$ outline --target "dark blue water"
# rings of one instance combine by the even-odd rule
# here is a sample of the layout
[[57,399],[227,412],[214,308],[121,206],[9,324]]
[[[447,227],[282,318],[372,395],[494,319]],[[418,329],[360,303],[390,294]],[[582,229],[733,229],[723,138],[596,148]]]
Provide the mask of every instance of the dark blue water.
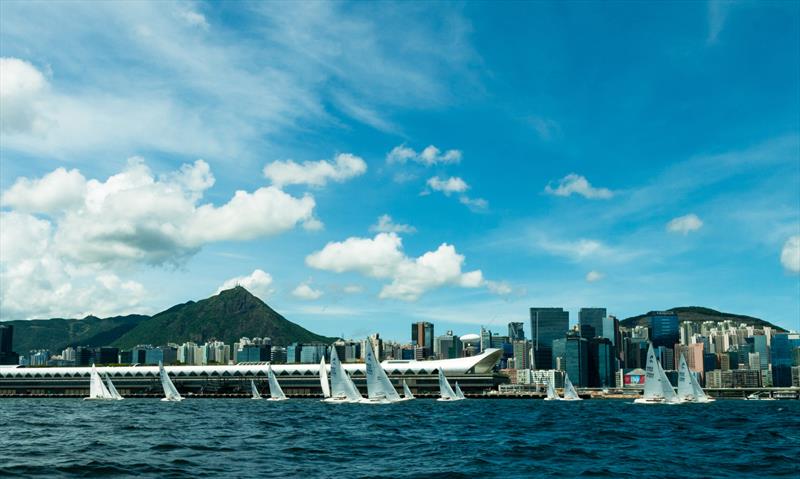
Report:
[[107,403],[65,399],[4,399],[0,401],[0,476],[34,477],[84,476],[215,477],[369,477],[398,478],[436,477],[532,477],[545,475],[611,477],[787,477],[800,475],[800,401],[719,401],[706,405],[646,406],[617,401],[548,402],[529,400],[470,400],[454,403],[419,400],[392,405],[329,405],[312,399],[277,402],[228,399],[189,399],[177,404],[151,400],[129,400]]

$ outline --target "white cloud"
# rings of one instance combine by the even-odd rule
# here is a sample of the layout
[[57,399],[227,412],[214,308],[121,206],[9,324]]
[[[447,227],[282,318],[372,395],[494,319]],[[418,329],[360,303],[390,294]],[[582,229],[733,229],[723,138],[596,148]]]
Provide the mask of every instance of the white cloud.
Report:
[[513,292],[512,286],[506,282],[486,281],[486,286],[492,293],[500,295],[507,295]]
[[191,10],[178,10],[178,16],[184,20],[187,24],[207,30],[209,29],[209,24],[205,16],[198,12]]
[[388,233],[415,233],[417,228],[406,224],[398,224],[394,223],[390,215],[384,214],[378,218],[377,224],[370,226],[370,231]]
[[707,43],[710,44],[716,43],[719,35],[723,29],[729,8],[732,2],[719,0],[708,0],[708,30]]
[[593,270],[587,273],[585,278],[587,282],[595,282],[600,280],[604,278],[605,276],[603,273]]
[[459,202],[469,207],[473,211],[485,211],[488,207],[488,201],[482,198],[471,198],[466,195],[462,195],[459,199]]
[[699,230],[703,226],[703,222],[696,214],[687,214],[687,215],[675,218],[668,222],[666,226],[668,232],[686,235],[690,232]]
[[422,152],[418,152],[404,145],[399,145],[394,148],[387,154],[386,159],[387,163],[392,164],[403,164],[410,161],[421,164],[428,167],[440,164],[451,164],[460,163],[462,156],[461,150],[452,149],[447,151],[443,154],[438,148],[433,145],[426,147]]
[[[155,177],[141,158],[131,158],[121,172],[104,180],[86,179],[76,170],[68,171],[59,169],[39,179],[20,178],[2,196],[3,206],[15,209],[2,212],[0,255],[0,306],[3,316],[23,318],[54,313],[59,315],[86,312],[116,311],[145,295],[140,284],[120,279],[118,283],[113,283],[111,269],[129,270],[143,264],[180,264],[208,243],[226,240],[237,241],[278,234],[313,220],[314,200],[312,196],[294,197],[274,187],[264,187],[251,192],[239,191],[226,203],[220,206],[201,202],[204,192],[214,184],[214,178],[207,163],[201,160],[159,178]],[[52,298],[39,299],[37,291],[53,291]],[[48,218],[38,218],[28,213],[48,214]],[[96,307],[91,301],[91,294],[97,294]],[[119,292],[109,288],[113,284],[119,285]],[[24,292],[29,289],[33,292],[29,298]],[[50,308],[63,307],[60,312]]]
[[329,181],[341,182],[366,173],[367,165],[365,161],[359,157],[348,153],[336,155],[334,162],[324,160],[316,161],[307,161],[300,164],[290,160],[273,162],[264,167],[263,173],[275,186],[280,187],[285,185],[302,184],[319,187],[323,186]]
[[[385,284],[378,297],[413,301],[429,290],[448,285],[470,288],[489,286],[480,270],[462,272],[464,256],[458,254],[453,246],[443,243],[434,251],[430,251],[416,258],[407,257],[402,251],[402,239],[394,233],[379,233],[373,238],[360,238],[352,237],[342,242],[330,242],[323,249],[308,256],[305,262],[310,266],[318,269],[332,271],[339,273],[353,271],[374,278],[391,280],[390,284]],[[502,289],[496,282],[491,287]]]
[[9,190],[3,193],[0,202],[2,206],[11,207],[19,211],[44,213],[49,214],[80,207],[85,200],[87,184],[84,177],[75,169],[68,171],[61,167],[39,179],[18,178]]
[[3,57],[0,60],[0,101],[3,105],[0,109],[0,132],[9,133],[41,132],[45,126],[40,111],[42,107],[40,103],[42,95],[48,87],[48,83],[43,74],[29,62],[17,58]]
[[527,117],[527,120],[543,141],[548,141],[559,135],[561,131],[560,126],[557,122],[551,119],[537,116]]
[[216,294],[225,290],[231,289],[237,286],[242,286],[256,296],[263,300],[267,299],[274,293],[273,284],[273,277],[268,273],[260,269],[255,269],[250,275],[235,277],[227,280],[217,289]]
[[788,271],[796,273],[800,272],[800,235],[795,235],[786,240],[782,248],[781,255],[781,263]]
[[458,177],[441,178],[439,177],[433,177],[427,180],[427,186],[431,188],[432,190],[441,192],[448,196],[453,193],[463,193],[469,188],[468,184],[462,179]]
[[344,292],[348,294],[357,294],[363,292],[363,287],[359,285],[346,285],[343,289]]
[[305,300],[315,300],[319,298],[323,295],[323,292],[319,290],[313,289],[308,282],[304,282],[300,284],[292,291],[292,295],[298,298]]
[[607,199],[613,197],[613,192],[606,188],[597,188],[592,186],[585,177],[578,175],[574,173],[570,173],[556,183],[555,187],[551,184],[546,185],[545,192],[552,195],[565,197],[573,194],[577,194],[589,199]]

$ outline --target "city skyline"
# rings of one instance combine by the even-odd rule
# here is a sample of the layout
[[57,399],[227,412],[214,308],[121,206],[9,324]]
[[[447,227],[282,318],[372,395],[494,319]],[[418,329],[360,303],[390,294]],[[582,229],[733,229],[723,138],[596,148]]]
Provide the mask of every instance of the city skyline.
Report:
[[[620,318],[681,306],[699,306],[762,318],[788,330],[800,330],[800,106],[796,4],[725,3],[613,5],[506,4],[496,10],[481,4],[376,5],[344,3],[233,6],[209,3],[50,4],[46,10],[21,2],[2,2],[0,20],[3,98],[0,187],[0,320],[157,312],[240,283],[289,319],[320,334],[362,337],[374,331],[405,340],[411,322],[434,322],[438,331],[477,332],[481,325],[502,331],[508,322],[523,322],[530,336],[529,307],[563,307],[576,325],[580,308],[600,307]],[[753,20],[769,27],[753,30]]]

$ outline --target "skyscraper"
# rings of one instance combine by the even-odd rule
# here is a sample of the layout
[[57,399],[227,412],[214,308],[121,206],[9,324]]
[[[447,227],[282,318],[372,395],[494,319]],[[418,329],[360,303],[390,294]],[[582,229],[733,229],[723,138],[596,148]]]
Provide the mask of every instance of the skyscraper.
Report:
[[561,308],[539,308],[535,307],[530,309],[531,327],[531,336],[533,343],[534,369],[550,369],[553,363],[552,354],[552,343],[554,339],[562,338],[569,328],[569,312]]
[[0,324],[0,364],[18,364],[19,360],[19,356],[12,350],[13,340],[13,326],[9,324]]
[[455,336],[452,331],[447,331],[446,335],[440,336],[436,339],[438,355],[438,359],[451,359],[458,358],[461,350],[463,349],[462,344],[458,336]]
[[523,340],[525,339],[524,331],[522,322],[510,322],[508,325],[508,337],[511,342]]
[[412,323],[411,340],[413,345],[423,348],[425,358],[432,356],[434,349],[434,324],[427,322],[418,322],[416,323]]
[[616,360],[614,356],[614,348],[610,340],[604,337],[594,337],[588,341],[587,367],[588,371],[588,387],[611,387],[615,386]]
[[607,314],[606,308],[581,308],[579,312],[579,320],[581,336],[587,339],[591,339],[597,336],[604,336],[603,331],[603,320]]
[[667,311],[657,311],[648,313],[648,319],[650,323],[652,344],[657,347],[659,346],[673,348],[678,343],[680,338],[679,329],[679,320],[677,314]]
[[588,341],[584,338],[576,334],[569,334],[566,336],[565,349],[565,370],[574,385],[578,387],[588,387]]

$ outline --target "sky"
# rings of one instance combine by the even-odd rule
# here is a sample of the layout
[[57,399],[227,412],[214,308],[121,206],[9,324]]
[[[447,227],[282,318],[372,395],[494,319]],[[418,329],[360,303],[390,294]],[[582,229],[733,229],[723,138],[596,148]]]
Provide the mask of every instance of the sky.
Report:
[[671,307],[695,305],[760,317],[788,329],[800,327],[800,2],[312,2],[8,2],[0,2],[0,320],[157,312],[241,284],[291,320],[319,334],[358,338],[378,331],[385,338],[409,342],[411,322],[432,321],[438,334],[477,332],[481,326],[503,334],[510,321],[529,321],[528,308],[550,306],[569,308],[574,323],[580,307],[603,307],[620,318]]

